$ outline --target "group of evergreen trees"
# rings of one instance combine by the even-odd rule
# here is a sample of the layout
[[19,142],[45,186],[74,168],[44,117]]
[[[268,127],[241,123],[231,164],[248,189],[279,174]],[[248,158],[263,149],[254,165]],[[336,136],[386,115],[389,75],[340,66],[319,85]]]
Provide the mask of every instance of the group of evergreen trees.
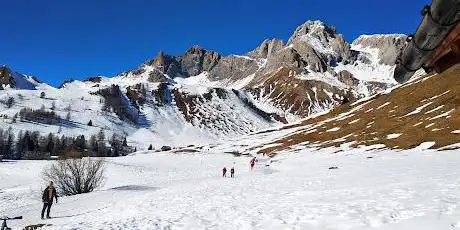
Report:
[[50,124],[57,124],[62,119],[53,111],[47,111],[43,105],[42,108],[38,109],[39,110],[32,109],[28,107],[25,107],[20,110],[19,115],[22,121],[23,120],[32,121],[41,123]]
[[122,120],[127,120],[137,124],[138,118],[138,114],[133,114],[130,108],[130,104],[123,94],[118,85],[111,85],[111,87],[101,89],[92,94],[100,95],[104,98],[102,110],[108,112],[113,112]]
[[79,153],[84,156],[115,157],[125,155],[135,151],[130,147],[128,146],[126,138],[115,134],[110,139],[106,139],[104,131],[102,130],[96,135],[92,135],[87,141],[86,136],[82,135],[75,137],[67,137],[63,135],[60,137],[51,133],[43,137],[39,132],[20,131],[16,138],[11,128],[5,131],[0,128],[0,155],[3,155],[3,159],[29,159],[31,155],[36,159],[45,159],[51,156],[59,156],[66,157],[68,153]]

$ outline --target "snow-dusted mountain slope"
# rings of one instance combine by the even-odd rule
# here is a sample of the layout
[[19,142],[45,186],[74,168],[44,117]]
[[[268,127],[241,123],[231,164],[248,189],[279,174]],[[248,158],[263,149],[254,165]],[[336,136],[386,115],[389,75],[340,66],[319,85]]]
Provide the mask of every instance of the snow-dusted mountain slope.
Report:
[[[102,128],[108,136],[115,132],[128,137],[128,141],[134,145],[146,148],[150,143],[157,147],[164,145],[183,145],[208,143],[215,140],[249,133],[260,129],[269,127],[278,123],[267,114],[250,107],[236,91],[214,88],[190,86],[183,84],[170,85],[166,84],[145,82],[141,84],[136,81],[132,82],[128,79],[116,78],[96,78],[91,81],[74,81],[66,84],[60,88],[49,88],[41,90],[10,90],[0,91],[0,100],[5,102],[9,98],[14,98],[14,104],[10,109],[6,104],[2,104],[0,125],[5,128],[11,127],[16,133],[20,131],[39,131],[43,133],[53,132],[59,135],[74,136],[83,134],[89,136],[98,133]],[[14,117],[21,109],[26,107],[34,109],[44,108],[49,111],[54,111],[61,121],[57,123],[49,124],[26,120],[20,117],[14,121]],[[115,85],[119,90],[120,106],[122,112],[118,112],[118,108],[106,108],[109,98],[103,95],[102,91],[113,88]],[[87,125],[91,119],[92,126]]]
[[[254,171],[249,170],[249,157],[237,157],[219,152],[199,152],[195,154],[149,153],[140,152],[134,155],[107,159],[107,180],[103,187],[92,193],[59,198],[59,202],[53,205],[51,215],[54,219],[40,220],[41,194],[46,183],[36,177],[49,162],[43,161],[21,161],[0,164],[0,213],[10,216],[22,215],[24,219],[7,223],[16,230],[31,224],[45,224],[44,230],[89,229],[300,229],[317,229],[408,230],[459,229],[460,201],[460,153],[456,151],[441,152],[422,150],[396,152],[388,150],[371,152],[364,149],[358,149],[345,153],[334,153],[334,149],[316,151],[304,150],[296,154],[280,155],[270,160],[260,157]],[[236,168],[236,178],[222,178],[221,171],[223,166]],[[335,170],[328,169],[336,166]]]
[[[404,35],[388,35],[362,36],[350,45],[334,28],[319,21],[308,21],[296,29],[287,43],[276,39],[266,40],[258,47],[246,54],[223,56],[216,52],[194,46],[181,55],[175,56],[161,52],[153,59],[146,62],[137,68],[120,74],[111,78],[93,77],[85,81],[68,82],[59,88],[53,88],[30,77],[16,73],[5,67],[1,68],[0,83],[5,90],[0,90],[1,111],[0,128],[12,128],[15,132],[30,130],[58,133],[62,135],[92,135],[103,129],[107,134],[116,133],[126,136],[137,146],[145,147],[151,143],[156,146],[167,145],[181,145],[209,143],[218,139],[239,136],[276,125],[293,121],[329,110],[349,101],[354,101],[388,88],[394,83],[390,77],[396,52],[404,43]],[[23,108],[39,109],[43,106],[44,110],[50,111],[52,107],[61,121],[56,124],[33,123],[29,120],[13,118]],[[93,121],[94,126],[88,126],[89,119]],[[71,117],[65,120],[69,112]]]
[[0,66],[0,90],[5,89],[11,88],[18,89],[25,89],[32,90],[36,89],[36,87],[40,85],[40,82],[35,78],[31,76],[27,76],[16,72],[13,72],[12,70],[5,66]]
[[[316,148],[343,147],[337,151],[347,151],[351,148],[366,146],[373,146],[372,149],[409,149],[416,148],[421,145],[427,148],[440,150],[459,149],[460,137],[459,102],[457,93],[460,85],[458,76],[460,72],[460,65],[455,65],[441,74],[429,75],[423,74],[423,71],[418,71],[417,76],[411,82],[389,89],[384,92],[349,103],[336,108],[327,113],[319,114],[279,128],[264,130],[252,135],[232,141],[232,145],[213,145],[214,148],[226,151],[232,148],[242,153],[248,153],[257,152],[269,155],[298,152],[306,148]],[[252,140],[264,140],[256,143]]]

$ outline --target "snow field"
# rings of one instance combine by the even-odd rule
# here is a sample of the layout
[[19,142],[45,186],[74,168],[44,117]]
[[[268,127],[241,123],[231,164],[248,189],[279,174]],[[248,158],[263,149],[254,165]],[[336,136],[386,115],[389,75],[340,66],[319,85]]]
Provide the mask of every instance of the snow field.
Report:
[[[38,218],[41,208],[40,197],[44,184],[37,175],[48,162],[42,161],[25,161],[0,163],[0,180],[5,182],[0,184],[0,213],[10,215],[24,215],[24,220],[10,223],[16,228],[29,224],[45,223],[52,224],[44,229],[397,229],[457,229],[459,225],[460,211],[457,205],[460,200],[460,151],[439,152],[426,150],[373,152],[362,149],[330,154],[338,149],[306,150],[300,153],[279,155],[271,160],[261,158],[254,171],[249,170],[249,157],[234,157],[229,154],[215,153],[181,154],[158,153],[150,154],[137,153],[131,156],[107,159],[107,181],[103,187],[93,193],[63,198],[53,206],[52,215],[54,219],[43,221]],[[222,166],[230,168],[235,163],[236,178],[221,178]],[[332,165],[339,169],[329,170]]]

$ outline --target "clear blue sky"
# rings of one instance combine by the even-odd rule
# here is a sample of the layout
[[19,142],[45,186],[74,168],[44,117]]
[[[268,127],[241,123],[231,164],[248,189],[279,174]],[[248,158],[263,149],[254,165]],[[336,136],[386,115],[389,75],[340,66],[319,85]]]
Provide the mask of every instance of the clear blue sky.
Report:
[[59,85],[62,81],[71,77],[77,79],[98,75],[111,76],[136,67],[148,59],[152,58],[161,50],[171,54],[179,54],[195,44],[226,54],[246,52],[254,48],[266,38],[280,38],[286,41],[296,27],[309,19],[318,19],[332,25],[350,41],[362,34],[387,33],[413,33],[420,20],[420,8],[431,1],[425,0],[293,0],[256,0],[160,0],[78,0],[5,0],[1,2],[0,25],[0,63],[11,67],[16,71],[36,76],[40,79],[54,85]]

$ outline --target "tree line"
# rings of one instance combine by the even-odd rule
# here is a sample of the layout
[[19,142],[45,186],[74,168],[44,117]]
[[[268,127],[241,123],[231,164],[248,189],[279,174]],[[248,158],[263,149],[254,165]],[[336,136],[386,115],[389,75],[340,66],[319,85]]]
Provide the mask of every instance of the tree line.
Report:
[[[7,130],[0,129],[0,154],[5,159],[12,159],[16,160],[25,159],[47,159],[53,156],[64,158],[73,157],[91,156],[102,157],[113,157],[126,155],[137,150],[129,146],[125,136],[121,136],[117,134],[113,134],[111,138],[107,138],[102,128],[97,135],[92,135],[88,140],[83,134],[76,137],[69,137],[64,135],[60,136],[50,133],[44,136],[37,131],[20,131],[16,137],[11,128]],[[70,153],[78,156],[69,156]]]

